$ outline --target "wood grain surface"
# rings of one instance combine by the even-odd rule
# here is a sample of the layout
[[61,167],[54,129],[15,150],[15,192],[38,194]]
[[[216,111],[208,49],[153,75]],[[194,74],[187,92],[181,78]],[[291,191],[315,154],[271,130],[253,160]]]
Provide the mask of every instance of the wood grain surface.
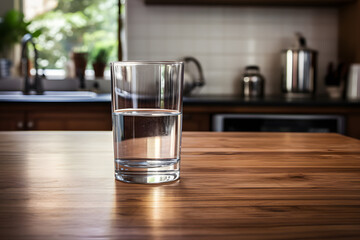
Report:
[[0,132],[0,239],[171,239],[360,239],[360,141],[334,134],[268,133],[233,133],[183,132],[181,179],[173,183],[158,185],[140,185],[123,183],[114,180],[112,140],[111,132]]

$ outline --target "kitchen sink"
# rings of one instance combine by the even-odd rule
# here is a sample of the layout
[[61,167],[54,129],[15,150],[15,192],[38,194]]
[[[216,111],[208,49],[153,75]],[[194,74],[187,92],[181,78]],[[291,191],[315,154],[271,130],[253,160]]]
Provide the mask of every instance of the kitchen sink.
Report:
[[0,100],[3,99],[18,99],[39,100],[46,100],[67,99],[90,99],[96,97],[97,95],[96,93],[88,91],[43,91],[45,92],[41,95],[36,95],[35,91],[34,93],[28,95],[24,95],[23,92],[19,91],[0,91]]

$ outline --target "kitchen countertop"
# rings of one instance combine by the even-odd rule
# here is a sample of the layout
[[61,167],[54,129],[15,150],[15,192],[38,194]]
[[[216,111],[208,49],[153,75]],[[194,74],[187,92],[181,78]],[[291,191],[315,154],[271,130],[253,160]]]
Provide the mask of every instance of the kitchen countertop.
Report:
[[[0,91],[0,103],[3,102],[8,103],[12,102],[23,103],[84,103],[88,102],[91,103],[96,102],[100,102],[111,103],[111,97],[110,93],[102,93],[96,94],[91,92],[71,91],[65,91],[65,93],[74,93],[74,96],[58,95],[21,95],[17,94],[11,95],[2,95]],[[89,94],[88,96],[75,95],[78,93],[82,93]],[[58,91],[48,91],[52,93],[56,93]]]
[[112,132],[0,132],[0,239],[199,239],[360,239],[360,141],[335,134],[273,133],[235,133],[183,132],[181,179],[173,183],[158,185],[136,185],[114,181],[113,173]]
[[[260,99],[245,99],[239,96],[223,95],[204,95],[202,96],[198,96],[184,97],[183,99],[184,105],[215,105],[224,106],[222,105],[231,106],[356,106],[354,107],[360,106],[360,100],[331,99],[326,97],[306,98],[287,98],[280,96],[270,96]],[[0,94],[0,102],[32,102],[37,103],[42,102],[46,103],[53,102],[91,102],[105,102],[103,103],[111,102],[111,97],[110,93],[101,93],[89,98],[60,98],[55,96],[52,98],[46,98],[42,99],[41,96],[36,95],[28,96],[19,96],[15,98],[7,98]]]
[[268,96],[263,98],[255,99],[246,99],[242,97],[238,96],[224,95],[226,96],[216,95],[201,96],[187,97],[184,98],[184,103],[196,105],[196,104],[205,105],[221,105],[244,106],[360,106],[360,100],[331,99],[327,97],[301,98],[288,98],[281,96]]

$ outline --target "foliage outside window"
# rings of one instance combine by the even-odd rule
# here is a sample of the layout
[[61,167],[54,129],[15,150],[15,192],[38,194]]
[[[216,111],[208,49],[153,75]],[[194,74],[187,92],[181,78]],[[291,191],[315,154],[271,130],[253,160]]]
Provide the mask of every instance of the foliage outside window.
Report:
[[[25,16],[29,18],[33,17],[30,25],[28,26],[30,31],[42,30],[42,34],[37,39],[37,45],[39,52],[39,64],[40,68],[53,69],[64,69],[68,60],[71,56],[72,51],[89,52],[88,68],[91,68],[91,64],[96,58],[100,50],[106,51],[109,56],[108,62],[117,60],[118,30],[118,0],[24,0]],[[43,7],[43,12],[38,13],[40,9],[36,8],[36,4]]]

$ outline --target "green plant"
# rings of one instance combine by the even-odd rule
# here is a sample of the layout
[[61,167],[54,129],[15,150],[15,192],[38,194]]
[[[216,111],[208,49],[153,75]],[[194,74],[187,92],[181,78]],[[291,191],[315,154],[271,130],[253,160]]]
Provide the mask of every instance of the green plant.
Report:
[[94,56],[92,62],[94,63],[98,63],[107,64],[111,50],[112,49],[106,48],[99,48],[97,49],[96,49],[93,55]]
[[20,43],[22,37],[27,33],[31,33],[33,37],[38,37],[41,33],[41,29],[37,30],[38,31],[31,32],[28,30],[28,26],[31,22],[24,20],[24,14],[16,10],[11,10],[6,12],[4,16],[0,19],[0,54],[5,57],[8,53],[8,51],[12,48],[15,43]]

